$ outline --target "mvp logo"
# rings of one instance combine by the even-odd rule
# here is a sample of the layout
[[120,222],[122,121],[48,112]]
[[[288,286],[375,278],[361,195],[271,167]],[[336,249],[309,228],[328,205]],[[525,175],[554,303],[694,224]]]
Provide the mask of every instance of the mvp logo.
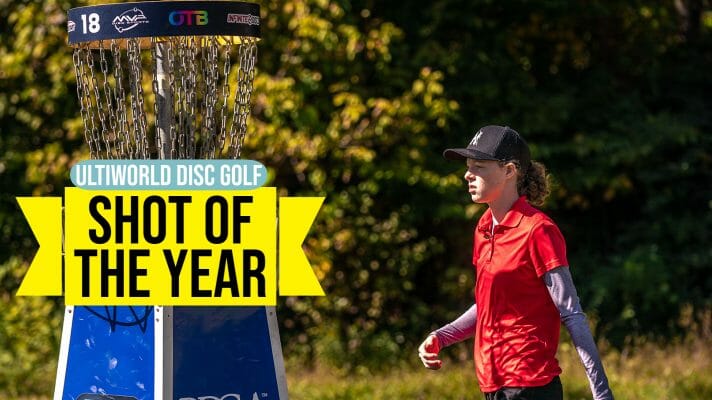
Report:
[[140,24],[149,22],[145,16],[142,10],[137,8],[133,8],[124,12],[113,19],[112,24],[117,31],[121,33],[132,29],[136,27]]

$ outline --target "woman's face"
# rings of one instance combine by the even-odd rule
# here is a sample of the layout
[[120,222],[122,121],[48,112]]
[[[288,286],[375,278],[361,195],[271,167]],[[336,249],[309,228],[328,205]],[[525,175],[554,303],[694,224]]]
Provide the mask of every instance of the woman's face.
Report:
[[507,166],[503,166],[497,161],[467,159],[467,170],[465,173],[464,178],[467,182],[472,201],[476,203],[491,203],[500,197],[505,186]]

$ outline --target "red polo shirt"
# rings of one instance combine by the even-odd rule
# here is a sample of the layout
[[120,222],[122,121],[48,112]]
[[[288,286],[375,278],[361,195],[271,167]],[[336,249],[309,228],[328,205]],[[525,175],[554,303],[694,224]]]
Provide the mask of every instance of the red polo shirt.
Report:
[[492,215],[489,209],[482,216],[475,231],[473,262],[476,269],[476,287],[477,319],[474,355],[480,388],[484,392],[491,392],[503,387],[527,387],[544,385],[560,374],[561,370],[555,357],[559,340],[560,316],[542,280],[542,275],[554,268],[568,265],[564,239],[560,231],[551,219],[542,212],[529,205],[523,195],[515,203],[492,233]]

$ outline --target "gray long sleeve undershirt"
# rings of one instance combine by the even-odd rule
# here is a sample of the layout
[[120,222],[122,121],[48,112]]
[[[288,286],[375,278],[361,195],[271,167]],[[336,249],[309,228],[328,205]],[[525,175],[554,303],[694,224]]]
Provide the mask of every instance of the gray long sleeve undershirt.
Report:
[[[594,400],[612,400],[613,396],[595,343],[587,323],[587,319],[581,308],[575,287],[568,267],[558,267],[546,273],[543,277],[544,282],[554,303],[560,312],[561,319],[568,331],[584,366],[593,396]],[[446,347],[474,336],[477,312],[477,305],[475,304],[455,320],[434,332],[441,346]]]

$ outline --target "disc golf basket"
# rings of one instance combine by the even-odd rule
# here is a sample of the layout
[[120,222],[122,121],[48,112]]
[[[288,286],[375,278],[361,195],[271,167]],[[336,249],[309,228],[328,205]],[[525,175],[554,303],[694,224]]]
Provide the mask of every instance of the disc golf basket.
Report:
[[[72,46],[78,97],[85,138],[92,159],[138,160],[147,159],[236,159],[240,157],[250,111],[260,26],[260,6],[251,3],[206,0],[202,1],[150,1],[79,7],[68,11],[68,44]],[[287,399],[286,382],[274,307],[179,307],[94,306],[90,307],[66,307],[54,400],[97,399],[146,400],[207,398],[224,399]]]
[[73,58],[77,84],[77,91],[86,140],[92,159],[188,159],[239,158],[247,127],[259,35],[259,6],[249,3],[216,1],[157,1],[84,7],[69,10],[69,43],[74,49]]

